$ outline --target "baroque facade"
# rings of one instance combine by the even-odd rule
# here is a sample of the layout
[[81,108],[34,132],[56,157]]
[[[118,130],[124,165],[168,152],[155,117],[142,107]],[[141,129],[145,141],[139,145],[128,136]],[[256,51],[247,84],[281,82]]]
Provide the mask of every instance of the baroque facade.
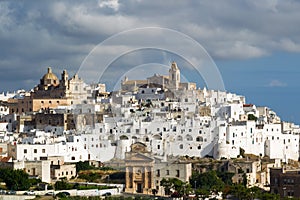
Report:
[[148,150],[146,145],[142,143],[135,143],[131,145],[131,151],[126,153],[125,158],[126,176],[126,180],[125,193],[155,194],[162,195],[167,195],[163,188],[160,184],[163,178],[169,179],[170,178],[176,178],[184,182],[188,182],[192,172],[191,163],[185,163],[179,162],[172,160],[164,160],[156,157],[152,155]]
[[71,78],[69,80],[69,76],[66,70],[62,72],[60,81],[58,78],[52,71],[51,67],[49,67],[47,73],[41,78],[39,83],[30,94],[26,94],[23,98],[13,99],[10,100],[10,113],[19,113],[17,114],[32,112],[37,112],[41,110],[45,110],[51,108],[56,108],[60,106],[69,106],[75,104],[79,104],[87,100],[87,92],[85,89],[85,84],[82,79],[79,78],[77,74],[76,74]]

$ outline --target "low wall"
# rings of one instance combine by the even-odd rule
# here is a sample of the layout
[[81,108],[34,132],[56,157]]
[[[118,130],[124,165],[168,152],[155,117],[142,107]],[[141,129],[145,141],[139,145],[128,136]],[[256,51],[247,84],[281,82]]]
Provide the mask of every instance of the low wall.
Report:
[[24,200],[29,199],[33,199],[37,196],[31,195],[33,196],[19,195],[0,195],[0,200]]

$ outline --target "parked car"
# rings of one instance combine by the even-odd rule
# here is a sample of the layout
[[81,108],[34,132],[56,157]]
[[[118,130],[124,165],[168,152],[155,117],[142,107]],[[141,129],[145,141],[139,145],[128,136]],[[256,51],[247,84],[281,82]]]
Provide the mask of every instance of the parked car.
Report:
[[6,194],[11,195],[16,195],[16,191],[12,190],[8,191],[7,190]]
[[70,196],[70,193],[65,191],[61,192],[60,192],[55,195],[57,197],[63,197]]
[[111,196],[111,193],[109,192],[105,192],[107,193],[102,194],[102,196]]
[[4,190],[0,190],[0,195],[6,194],[6,191]]
[[26,195],[35,195],[35,192],[32,190],[28,190],[30,191],[27,191],[23,194]]

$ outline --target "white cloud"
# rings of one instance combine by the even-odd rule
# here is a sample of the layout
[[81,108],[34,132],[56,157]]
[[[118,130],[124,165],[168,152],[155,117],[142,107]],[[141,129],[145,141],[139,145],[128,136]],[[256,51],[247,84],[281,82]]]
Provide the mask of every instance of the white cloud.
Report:
[[300,50],[300,43],[296,43],[290,39],[286,38],[284,39],[282,39],[279,44],[280,47],[285,50],[291,52],[298,52],[299,54]]
[[99,0],[99,6],[100,8],[107,7],[113,9],[114,11],[118,11],[120,5],[118,1],[119,0]]
[[[223,1],[186,1],[176,0],[171,4],[167,1],[129,0],[125,1],[112,0],[94,1],[46,1],[41,3],[29,0],[25,3],[17,1],[0,1],[0,60],[5,60],[5,64],[0,63],[0,68],[5,70],[8,66],[14,69],[19,69],[20,73],[48,65],[67,66],[74,71],[80,64],[85,55],[96,45],[112,35],[122,31],[134,28],[154,26],[159,27],[164,27],[180,31],[192,37],[205,47],[209,53],[213,55],[214,59],[250,59],[270,55],[274,51],[278,52],[283,51],[300,53],[300,29],[298,25],[300,17],[300,2],[292,0],[279,1],[275,0],[269,0],[262,2],[258,0],[247,0],[243,1],[235,0],[229,0],[230,3]],[[186,52],[192,52],[190,47],[181,45],[181,41],[177,41],[173,44]],[[172,40],[172,36],[164,35],[161,40]],[[144,38],[136,38],[135,42],[147,38],[145,33]],[[113,49],[108,49],[107,55]],[[13,76],[14,72],[6,77]]]
[[245,59],[254,58],[263,56],[268,54],[269,53],[265,50],[261,48],[245,43],[241,41],[236,41],[233,46],[228,45],[227,47],[223,47],[222,49],[218,50],[216,50],[215,54],[220,57],[222,58],[226,58]]

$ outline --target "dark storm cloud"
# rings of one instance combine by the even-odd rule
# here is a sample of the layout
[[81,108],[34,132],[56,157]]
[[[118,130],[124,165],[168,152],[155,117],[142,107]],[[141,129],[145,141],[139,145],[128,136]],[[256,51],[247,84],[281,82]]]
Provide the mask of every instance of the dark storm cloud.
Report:
[[273,51],[300,52],[300,31],[298,27],[300,16],[300,2],[291,0],[281,1],[271,0],[263,1],[255,0],[201,1],[157,1],[139,0],[119,1],[115,0],[105,1],[27,1],[0,1],[0,68],[6,72],[0,74],[0,83],[3,90],[23,87],[29,89],[35,85],[46,70],[46,66],[52,66],[57,74],[64,68],[69,70],[71,74],[76,72],[85,56],[98,44],[110,36],[124,30],[141,27],[152,26],[171,28],[182,32],[192,37],[202,44],[215,59],[250,59],[272,54]]

